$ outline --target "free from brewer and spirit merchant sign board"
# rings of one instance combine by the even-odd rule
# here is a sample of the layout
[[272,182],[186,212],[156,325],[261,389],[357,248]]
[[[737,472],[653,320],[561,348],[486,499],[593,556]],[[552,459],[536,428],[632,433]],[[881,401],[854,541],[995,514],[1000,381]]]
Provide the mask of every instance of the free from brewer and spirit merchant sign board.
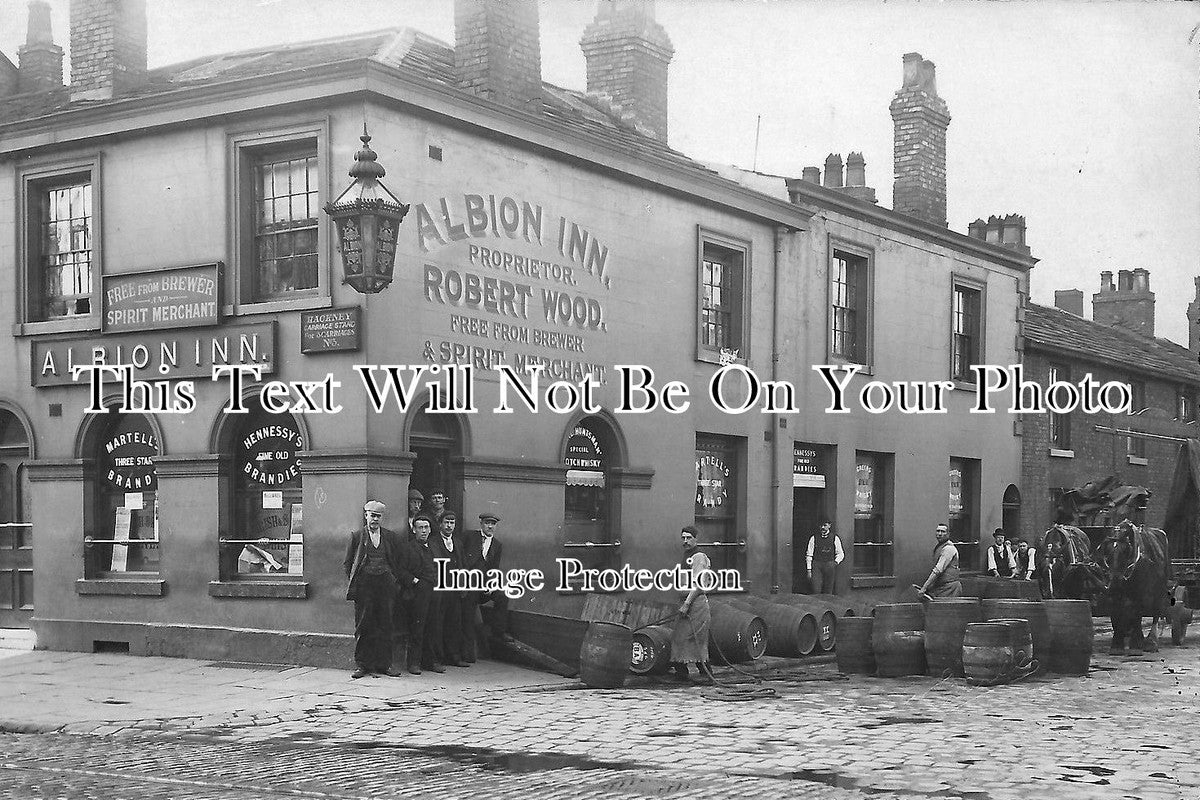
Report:
[[37,341],[31,347],[31,384],[36,387],[74,384],[88,386],[86,374],[77,381],[73,380],[71,367],[78,365],[102,364],[133,366],[135,379],[150,381],[211,377],[213,366],[235,364],[259,366],[266,375],[274,372],[276,345],[275,321],[243,325],[228,325],[208,330],[182,330],[169,332]]
[[212,326],[219,323],[220,305],[221,263],[158,269],[108,275],[103,276],[103,328],[106,333],[117,333],[186,327]]

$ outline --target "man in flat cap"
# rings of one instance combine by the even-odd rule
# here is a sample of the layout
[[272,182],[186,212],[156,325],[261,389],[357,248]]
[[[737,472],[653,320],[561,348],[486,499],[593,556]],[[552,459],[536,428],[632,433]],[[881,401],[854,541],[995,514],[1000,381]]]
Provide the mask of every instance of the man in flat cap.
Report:
[[430,615],[435,593],[434,588],[437,581],[435,555],[430,546],[430,541],[433,521],[426,513],[418,513],[414,519],[411,538],[404,542],[405,567],[412,576],[406,605],[408,634],[406,666],[409,672],[415,675],[421,674],[423,669],[439,673],[445,672],[444,667],[438,662],[435,650],[440,653],[440,647],[434,648],[433,641],[441,642],[441,629],[440,620],[433,620]]
[[344,562],[344,567],[348,582],[346,598],[355,602],[355,669],[351,677],[356,679],[372,673],[398,675],[391,667],[393,640],[393,610],[401,587],[411,584],[413,576],[403,568],[402,541],[396,533],[380,526],[386,505],[376,500],[370,500],[364,506],[365,525],[351,533]]
[[414,535],[414,528],[413,524],[417,515],[421,513],[424,503],[424,497],[420,491],[416,489],[410,489],[407,496],[408,510],[408,532],[411,539]]
[[[481,530],[468,532],[465,542],[468,552],[475,556],[476,566],[483,571],[485,581],[489,570],[501,570],[502,541],[494,534],[501,517],[489,511],[479,515]],[[502,640],[507,630],[508,598],[502,590],[475,594],[475,600],[481,606],[490,602],[493,609],[490,632],[494,639]]]
[[[447,666],[466,667],[470,664],[464,659],[465,645],[463,625],[464,615],[463,611],[467,593],[463,591],[438,590],[433,593],[430,611],[430,616],[441,633],[440,638],[427,631],[427,642],[431,645],[434,659]],[[457,516],[454,511],[444,510],[438,518],[438,531],[432,539],[430,548],[436,559],[446,559],[449,571],[469,568],[465,545],[455,533],[457,525]]]

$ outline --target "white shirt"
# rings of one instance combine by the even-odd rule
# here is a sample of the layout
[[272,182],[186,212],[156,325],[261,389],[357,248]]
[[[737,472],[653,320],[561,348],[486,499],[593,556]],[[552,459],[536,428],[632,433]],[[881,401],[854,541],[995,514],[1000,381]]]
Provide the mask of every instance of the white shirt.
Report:
[[454,551],[454,547],[453,536],[449,537],[442,536],[443,545],[448,552],[453,553]]
[[[815,542],[817,537],[814,535],[809,541],[807,548],[807,568],[810,573],[812,570],[812,565],[815,548]],[[835,556],[834,561],[835,565],[840,564],[844,558],[844,551],[839,537],[833,535],[835,546]]]
[[485,559],[488,555],[493,538],[491,535],[483,534],[482,537],[482,553]]

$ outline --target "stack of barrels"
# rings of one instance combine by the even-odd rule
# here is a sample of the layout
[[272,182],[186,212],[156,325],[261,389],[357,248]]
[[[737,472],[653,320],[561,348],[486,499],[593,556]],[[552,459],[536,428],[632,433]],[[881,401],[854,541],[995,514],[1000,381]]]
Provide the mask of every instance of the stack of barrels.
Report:
[[1092,650],[1092,623],[1088,601],[963,597],[932,600],[926,603],[903,603],[876,606],[873,617],[846,617],[838,620],[837,660],[841,673],[874,674],[880,677],[929,674],[936,677],[965,676],[981,682],[991,682],[1029,670],[1081,676],[1088,671]]

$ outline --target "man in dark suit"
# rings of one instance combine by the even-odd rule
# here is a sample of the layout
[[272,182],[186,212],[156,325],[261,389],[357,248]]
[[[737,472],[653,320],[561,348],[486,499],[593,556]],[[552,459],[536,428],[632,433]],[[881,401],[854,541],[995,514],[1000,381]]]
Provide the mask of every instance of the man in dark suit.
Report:
[[402,541],[396,533],[380,526],[386,506],[377,500],[370,500],[364,506],[365,526],[352,532],[344,561],[344,569],[348,580],[347,599],[355,601],[355,669],[351,677],[356,679],[372,673],[398,675],[391,667],[393,639],[393,610],[400,588],[412,581],[412,575],[405,570],[402,561]]
[[[503,545],[500,539],[494,534],[500,519],[496,514],[488,512],[479,515],[481,530],[469,532],[465,539],[467,552],[474,556],[479,569],[483,571],[485,581],[489,570],[500,570]],[[475,599],[480,606],[491,601],[493,609],[491,624],[491,634],[494,639],[502,640],[507,630],[508,597],[501,590],[476,594]]]
[[[432,645],[435,660],[450,666],[465,667],[470,665],[462,658],[464,651],[463,609],[467,594],[462,591],[449,591],[440,588],[433,593],[430,615],[440,630],[440,637],[431,635],[427,632],[426,641]],[[438,519],[438,535],[433,538],[430,548],[436,559],[446,559],[448,570],[465,569],[470,565],[463,542],[454,535],[457,524],[457,516],[453,511],[445,510]]]
[[409,635],[406,661],[408,671],[415,675],[421,674],[422,668],[439,673],[445,672],[444,667],[436,660],[430,639],[433,634],[440,640],[442,628],[430,618],[431,607],[435,593],[436,573],[435,555],[430,546],[432,520],[424,513],[414,516],[412,523],[412,536],[404,544],[403,552],[405,568],[412,577],[408,588],[407,619]]

